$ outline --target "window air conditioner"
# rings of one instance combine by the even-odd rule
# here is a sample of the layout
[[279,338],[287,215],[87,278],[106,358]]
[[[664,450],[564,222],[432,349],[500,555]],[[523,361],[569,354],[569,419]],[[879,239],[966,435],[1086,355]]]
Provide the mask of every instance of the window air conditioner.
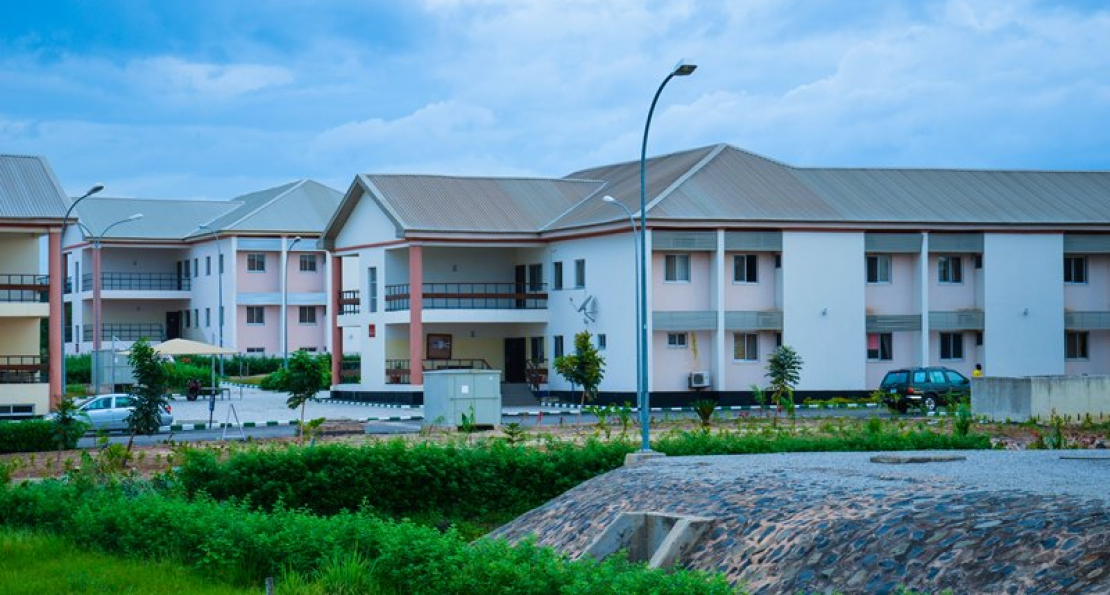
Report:
[[689,388],[708,388],[710,385],[710,373],[706,371],[698,371],[696,372],[692,372],[689,377]]

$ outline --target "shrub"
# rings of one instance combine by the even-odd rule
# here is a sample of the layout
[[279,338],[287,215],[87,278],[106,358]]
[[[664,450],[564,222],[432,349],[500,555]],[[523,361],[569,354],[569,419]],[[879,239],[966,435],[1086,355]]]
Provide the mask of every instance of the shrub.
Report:
[[[17,422],[0,422],[0,453],[29,452],[50,451],[58,448],[59,433],[55,423],[49,420],[40,420],[36,419]],[[81,434],[71,432],[61,435],[64,439],[61,445],[67,448],[74,448]]]
[[874,426],[869,426],[869,430],[848,432],[840,436],[797,436],[778,434],[771,437],[727,432],[712,434],[701,432],[685,432],[660,438],[653,444],[653,448],[670,456],[757,454],[795,452],[836,452],[985,449],[991,448],[990,439],[985,435],[960,436],[927,432],[911,432],[905,433],[881,432],[881,424],[878,432]]
[[66,384],[89,384],[91,381],[91,357],[88,353],[83,355],[72,355],[66,356],[66,366],[65,370],[66,374]]
[[165,384],[171,391],[184,392],[190,379],[199,380],[204,387],[210,384],[212,371],[207,363],[203,366],[190,362],[179,361],[175,362],[163,362]]

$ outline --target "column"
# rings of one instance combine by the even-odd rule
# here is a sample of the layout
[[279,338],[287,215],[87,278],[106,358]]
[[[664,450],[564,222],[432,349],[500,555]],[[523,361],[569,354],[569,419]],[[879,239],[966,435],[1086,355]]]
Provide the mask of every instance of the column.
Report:
[[61,231],[51,230],[48,235],[49,312],[48,327],[48,351],[49,355],[48,368],[50,406],[54,408],[64,394],[65,387],[62,375],[62,361],[64,357],[63,334],[63,327],[66,323],[63,318],[63,291],[66,274],[62,264],[61,243]]
[[410,306],[409,343],[410,377],[410,385],[423,385],[422,368],[424,345],[422,319],[422,245],[409,245],[409,284]]
[[279,347],[284,357],[288,356],[287,346],[288,347],[287,335],[288,331],[288,297],[287,292],[288,262],[289,239],[283,236],[281,240],[281,244],[279,288],[281,292],[280,311],[279,342]]
[[342,289],[342,259],[334,256],[330,251],[327,255],[328,270],[331,280],[330,286],[331,290],[330,302],[330,325],[332,360],[332,385],[341,384],[341,377],[342,359],[344,351],[343,342],[343,331],[338,327],[339,299]]
[[101,262],[101,249],[98,241],[93,250],[93,270],[92,274],[93,278],[93,331],[92,335],[94,352],[100,349],[102,319],[101,318],[101,291],[102,285]]
[[929,354],[930,352],[929,329],[929,289],[930,285],[929,268],[929,232],[923,232],[919,260],[919,297],[921,320],[919,366],[930,366]]
[[725,354],[726,344],[725,311],[726,307],[725,298],[726,275],[725,260],[725,231],[722,229],[717,231],[717,245],[715,255],[714,277],[716,281],[715,292],[716,311],[715,358],[715,376],[714,383],[717,391],[722,394],[726,389],[726,363]]

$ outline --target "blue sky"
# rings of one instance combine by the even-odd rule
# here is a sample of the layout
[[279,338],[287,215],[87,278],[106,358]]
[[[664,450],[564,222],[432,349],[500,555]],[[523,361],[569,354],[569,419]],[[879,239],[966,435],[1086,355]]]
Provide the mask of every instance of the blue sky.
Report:
[[592,0],[224,1],[46,0],[0,4],[0,152],[45,154],[71,194],[103,180],[111,196],[225,198],[308,176],[344,191],[356,172],[559,176],[590,166],[637,158],[644,117],[655,87],[680,57],[700,65],[694,76],[670,83],[659,105],[648,146],[651,155],[724,141],[796,165],[1056,169],[1110,169],[1110,14],[1099,2],[996,0],[899,1],[859,0],[612,1]]

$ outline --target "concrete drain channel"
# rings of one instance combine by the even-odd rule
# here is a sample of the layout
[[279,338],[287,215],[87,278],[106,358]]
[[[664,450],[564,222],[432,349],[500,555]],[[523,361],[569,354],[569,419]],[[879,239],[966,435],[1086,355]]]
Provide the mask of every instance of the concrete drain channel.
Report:
[[584,550],[582,555],[602,560],[622,550],[627,551],[629,560],[633,562],[646,562],[650,568],[665,568],[676,564],[681,565],[685,556],[706,533],[713,523],[713,519],[692,516],[651,512],[623,512]]

